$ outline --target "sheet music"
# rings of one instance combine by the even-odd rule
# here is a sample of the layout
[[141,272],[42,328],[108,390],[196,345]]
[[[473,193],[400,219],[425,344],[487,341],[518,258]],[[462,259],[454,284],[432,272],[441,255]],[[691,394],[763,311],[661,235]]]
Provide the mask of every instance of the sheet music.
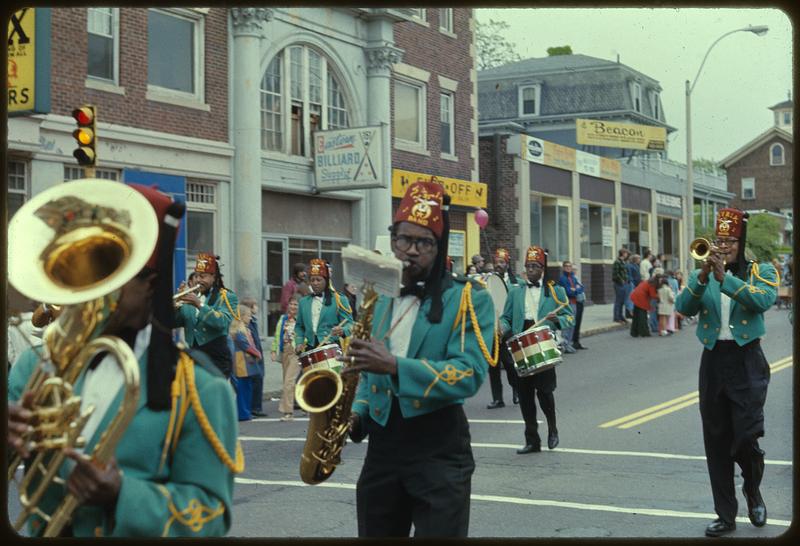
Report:
[[403,265],[401,261],[391,255],[382,255],[356,245],[348,245],[342,249],[343,276],[346,283],[352,284],[360,288],[367,282],[371,282],[375,291],[379,294],[394,297],[398,296],[400,291]]

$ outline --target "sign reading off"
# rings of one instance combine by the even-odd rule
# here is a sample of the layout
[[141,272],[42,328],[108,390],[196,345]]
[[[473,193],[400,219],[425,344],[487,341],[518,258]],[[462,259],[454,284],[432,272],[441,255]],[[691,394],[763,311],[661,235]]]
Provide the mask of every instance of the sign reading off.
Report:
[[318,131],[314,133],[314,163],[317,191],[347,190],[385,187],[385,183],[381,179],[384,165],[383,156],[384,147],[383,128],[376,126],[327,131]]
[[658,151],[666,150],[666,129],[662,127],[585,119],[578,118],[576,122],[576,140],[578,144],[631,149]]
[[419,181],[429,181],[433,179],[443,185],[447,194],[451,196],[451,204],[456,205],[482,208],[487,206],[488,185],[484,183],[436,176],[397,169],[392,170],[392,196],[402,198],[407,188],[411,183]]

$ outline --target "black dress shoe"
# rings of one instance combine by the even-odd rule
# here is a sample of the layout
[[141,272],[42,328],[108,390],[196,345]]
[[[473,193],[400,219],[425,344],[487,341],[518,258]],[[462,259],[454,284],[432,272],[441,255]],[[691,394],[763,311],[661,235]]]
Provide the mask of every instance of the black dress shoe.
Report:
[[718,518],[711,523],[707,526],[705,531],[705,535],[711,537],[716,537],[725,535],[735,531],[736,527],[735,522],[730,522],[730,523]]
[[587,350],[587,347],[583,346],[580,342],[576,342],[572,344],[574,348],[580,350]]
[[767,520],[767,511],[763,500],[758,490],[751,496],[744,487],[743,492],[747,503],[749,519],[754,526],[761,527],[765,525]]
[[496,400],[491,402],[491,403],[487,405],[487,409],[494,409],[506,407],[503,401],[501,400]]
[[517,450],[516,453],[519,454],[525,454],[532,453],[541,452],[541,447],[542,446],[538,445],[527,444],[522,448]]
[[268,415],[264,412],[258,411],[251,411],[252,416],[257,417],[265,417]]
[[518,395],[516,391],[514,391],[513,396],[513,404],[519,404],[519,400]]
[[557,432],[553,432],[548,434],[548,448],[552,450],[553,449],[559,444],[559,437]]

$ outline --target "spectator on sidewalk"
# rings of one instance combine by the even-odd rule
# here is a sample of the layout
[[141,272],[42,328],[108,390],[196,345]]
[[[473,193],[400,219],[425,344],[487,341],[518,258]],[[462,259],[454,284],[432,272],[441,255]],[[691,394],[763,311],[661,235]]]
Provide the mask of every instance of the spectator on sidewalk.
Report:
[[653,258],[652,252],[648,249],[644,249],[643,257],[640,263],[640,275],[642,280],[647,280],[651,277],[652,263],[651,261]]
[[658,290],[658,296],[659,300],[657,308],[658,312],[659,328],[659,336],[665,336],[674,333],[668,329],[670,318],[674,311],[675,296],[666,277],[659,281],[660,286]]
[[278,409],[282,414],[281,421],[290,421],[295,417],[293,412],[295,405],[294,396],[296,380],[300,369],[299,359],[294,349],[295,345],[295,324],[299,305],[299,295],[294,295],[289,301],[286,313],[279,318],[273,338],[273,343],[271,353],[271,358],[274,362],[278,362],[282,365],[283,379],[282,383],[283,387]]
[[306,265],[303,263],[296,263],[293,267],[292,277],[282,286],[280,301],[280,308],[282,313],[286,313],[289,300],[296,292],[301,291],[301,296],[306,295],[309,291],[307,284],[307,276]]
[[230,329],[230,337],[234,346],[233,359],[233,368],[232,381],[235,387],[238,417],[238,421],[249,421],[252,417],[251,411],[253,387],[252,377],[258,374],[258,361],[262,359],[261,352],[256,349],[254,340],[248,326],[252,316],[250,308],[241,304],[238,308],[239,318],[233,319]]
[[471,264],[475,266],[477,274],[484,273],[485,260],[481,254],[476,254],[471,257]]
[[640,271],[640,266],[641,256],[637,254],[633,254],[626,265],[628,270],[629,280],[625,304],[626,310],[626,318],[632,318],[633,308],[633,304],[630,298],[630,296],[634,288],[640,283],[642,279]]
[[615,296],[613,311],[613,321],[620,323],[626,323],[623,313],[628,280],[628,273],[626,265],[626,261],[629,255],[629,251],[622,247],[618,252],[618,259],[613,263],[612,280],[614,286]]
[[263,383],[265,370],[262,345],[258,325],[258,306],[255,299],[250,297],[242,299],[242,304],[249,308],[251,312],[251,319],[247,326],[253,339],[255,347],[262,356],[255,365],[258,369],[258,373],[251,377],[253,390],[252,395],[251,414],[255,417],[266,417],[267,415],[263,408]]
[[584,287],[580,282],[574,272],[572,263],[569,261],[562,262],[562,272],[557,283],[565,289],[575,320],[574,327],[566,328],[563,331],[563,335],[565,347],[567,353],[572,353],[579,349],[587,349],[580,342],[580,330],[583,312],[585,297]]
[[642,280],[638,286],[633,291],[631,298],[634,304],[634,315],[632,320],[630,333],[632,337],[650,337],[651,333],[648,323],[648,313],[652,308],[652,302],[658,299],[657,287],[661,275],[654,272],[653,276],[646,280]]
[[[668,284],[673,294],[673,298],[676,299],[679,291],[679,287],[677,279],[675,277],[675,272],[669,270],[666,274]],[[678,320],[677,315],[673,305],[673,310],[669,317],[667,328],[669,333],[674,333],[678,327]]]

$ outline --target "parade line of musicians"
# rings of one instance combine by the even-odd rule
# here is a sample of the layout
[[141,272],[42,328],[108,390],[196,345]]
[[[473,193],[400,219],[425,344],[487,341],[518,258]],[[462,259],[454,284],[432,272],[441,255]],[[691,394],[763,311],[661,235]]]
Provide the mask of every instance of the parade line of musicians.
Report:
[[[408,187],[390,226],[392,251],[404,263],[401,296],[378,298],[370,338],[351,340],[344,372],[361,374],[350,421],[350,437],[355,443],[370,438],[356,490],[359,537],[409,536],[413,525],[415,537],[468,537],[471,481],[475,466],[463,401],[477,393],[488,372],[493,378],[493,408],[502,400],[499,369],[504,368],[524,419],[524,443],[517,454],[530,454],[559,445],[555,395],[557,380],[554,364],[537,373],[523,374],[522,343],[536,343],[520,333],[538,331],[557,361],[557,337],[575,326],[575,302],[581,301],[582,287],[570,285],[571,291],[544,276],[549,262],[546,249],[531,245],[524,254],[525,278],[518,278],[508,269],[513,257],[502,247],[494,252],[495,271],[509,293],[498,317],[484,280],[453,273],[447,253],[449,198],[438,183],[420,181]],[[186,292],[174,301],[169,291],[175,226],[160,237],[151,261],[123,288],[105,317],[105,333],[120,336],[136,352],[142,377],[139,407],[108,465],[94,464],[87,455],[99,434],[90,435],[87,447],[69,450],[60,472],[66,483],[51,485],[41,504],[53,508],[69,491],[81,504],[62,536],[225,536],[231,525],[234,475],[243,471],[245,462],[236,435],[236,421],[249,413],[261,416],[261,384],[252,384],[264,355],[252,318],[256,302],[245,305],[225,286],[216,255],[200,254]],[[714,251],[690,279],[674,305],[683,316],[696,315],[700,357],[700,411],[716,519],[704,531],[710,537],[734,532],[738,506],[734,482],[734,461],[741,468],[747,512],[753,525],[763,527],[768,516],[758,488],[764,471],[764,452],[760,450],[769,368],[758,341],[765,333],[763,313],[774,303],[778,278],[773,266],[744,259],[747,213],[728,208],[718,211]],[[279,405],[284,419],[291,419],[299,355],[325,344],[335,344],[351,334],[355,308],[352,296],[334,289],[328,264],[317,259],[292,274],[295,285],[308,285],[309,293],[287,296],[272,348],[273,359],[281,361],[287,382]],[[24,388],[43,351],[35,348],[24,353],[10,370],[8,447],[28,459],[31,455],[25,434],[35,422],[32,397]],[[99,407],[119,405],[108,358],[96,358],[77,390]],[[170,198],[154,189],[133,185],[154,207],[164,232]],[[37,536],[46,524],[37,513],[30,516],[26,532]],[[169,333],[183,327],[184,342],[176,348]],[[536,400],[546,420],[546,431],[538,429]]]

